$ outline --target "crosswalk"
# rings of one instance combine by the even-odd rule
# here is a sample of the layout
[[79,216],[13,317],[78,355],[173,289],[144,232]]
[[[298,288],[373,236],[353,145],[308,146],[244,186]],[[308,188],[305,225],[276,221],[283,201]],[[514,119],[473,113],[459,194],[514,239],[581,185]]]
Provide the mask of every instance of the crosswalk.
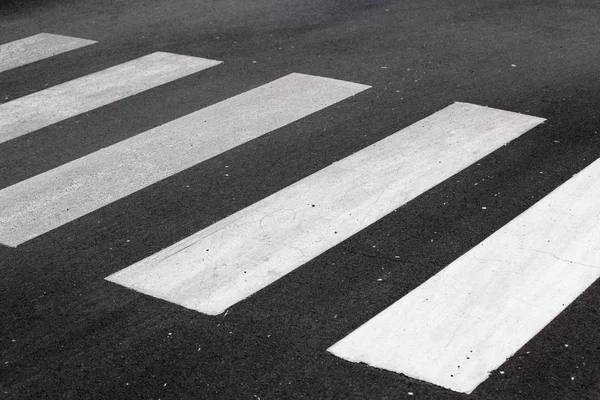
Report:
[[170,122],[26,180],[0,191],[0,200],[5,206],[0,212],[0,243],[11,246],[15,246],[40,235],[212,157],[351,96],[367,88],[366,86],[330,79],[297,74],[293,74]]
[[[318,171],[180,241],[105,278],[112,283],[209,315],[219,315],[261,290],[545,121],[541,118],[458,101],[409,126]],[[600,251],[592,245],[600,234],[596,226],[600,205],[596,198],[600,165],[597,161],[417,288],[329,348],[329,352],[342,359],[396,372],[459,392],[471,393],[475,388],[600,277]],[[0,190],[0,244],[16,247],[214,157],[370,89],[368,85],[319,76],[292,73],[176,119]],[[0,144],[69,118],[219,65],[221,61],[171,53],[158,52],[39,91],[0,105]],[[0,72],[93,44],[90,40],[40,34],[0,46]]]

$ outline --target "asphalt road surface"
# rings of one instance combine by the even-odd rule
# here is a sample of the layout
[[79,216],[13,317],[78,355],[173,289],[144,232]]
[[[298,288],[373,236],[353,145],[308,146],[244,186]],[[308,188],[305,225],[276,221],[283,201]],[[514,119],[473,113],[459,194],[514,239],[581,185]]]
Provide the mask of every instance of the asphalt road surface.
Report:
[[0,399],[600,399],[600,227],[600,180],[596,161],[600,156],[600,3],[580,0],[425,0],[419,1],[331,0],[163,0],[31,1],[3,0],[0,9]]

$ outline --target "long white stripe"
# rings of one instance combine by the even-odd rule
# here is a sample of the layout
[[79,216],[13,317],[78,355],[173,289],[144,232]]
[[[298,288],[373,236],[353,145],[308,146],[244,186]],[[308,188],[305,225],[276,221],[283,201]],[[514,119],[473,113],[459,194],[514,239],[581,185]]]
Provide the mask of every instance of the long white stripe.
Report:
[[363,362],[376,367],[400,373],[460,392],[471,393],[493,371],[538,333],[600,276],[600,225],[597,220],[600,215],[600,160],[594,163],[403,298],[373,318],[329,349],[335,355],[354,362]]
[[0,242],[11,246],[15,246],[55,228],[203,161],[365,90],[368,86],[337,80],[300,74],[292,74],[150,130],[49,171],[26,180],[0,191]]
[[0,105],[0,143],[7,141],[52,124],[169,82],[219,64],[221,62],[195,57],[158,52],[46,89]]
[[456,103],[423,120],[320,171],[138,263],[109,276],[108,280],[147,294],[208,314],[218,314],[371,224],[410,200],[543,121],[539,118],[462,103]]
[[0,46],[0,72],[6,71],[21,66],[89,45],[96,43],[95,41],[59,35],[45,33],[42,33],[1,45]]

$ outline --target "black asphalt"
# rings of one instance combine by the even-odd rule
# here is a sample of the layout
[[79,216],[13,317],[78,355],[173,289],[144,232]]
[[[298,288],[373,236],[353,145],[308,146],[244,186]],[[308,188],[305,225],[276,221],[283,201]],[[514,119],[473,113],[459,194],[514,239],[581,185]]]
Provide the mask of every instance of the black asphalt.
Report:
[[[0,145],[0,189],[176,118],[295,71],[372,85],[372,89],[207,161],[15,248],[0,248],[0,399],[325,399],[600,399],[600,286],[597,282],[469,396],[396,374],[341,360],[326,352],[327,348],[460,256],[600,156],[600,2],[579,0],[422,0],[418,1],[328,0],[80,0],[30,1],[0,1],[0,44],[42,32],[94,39],[100,43],[0,74],[0,103],[158,50],[224,60],[222,65],[81,115]],[[207,316],[109,283],[103,278],[456,101],[463,101],[547,118],[547,122],[429,191],[218,317]]]

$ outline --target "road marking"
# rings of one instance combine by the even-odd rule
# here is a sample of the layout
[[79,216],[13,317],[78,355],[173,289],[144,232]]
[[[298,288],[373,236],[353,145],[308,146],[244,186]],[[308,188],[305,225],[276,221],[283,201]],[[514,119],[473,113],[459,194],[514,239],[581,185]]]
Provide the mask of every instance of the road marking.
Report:
[[7,141],[69,118],[161,85],[219,64],[221,62],[195,57],[161,52],[157,52],[83,77],[16,99],[0,105],[0,143]]
[[217,315],[371,224],[397,208],[540,123],[544,119],[463,103],[455,103],[440,111],[246,208],[152,256],[109,276],[107,280],[206,314]]
[[600,160],[595,162],[413,291],[370,320],[330,348],[330,352],[351,362],[361,362],[445,387],[459,392],[470,393],[496,369],[547,325],[600,276],[600,226],[597,219],[600,214]]
[[0,243],[15,246],[51,230],[221,153],[302,118],[365,90],[368,86],[337,80],[300,74],[292,74],[180,118],[11,186],[0,191]]
[[96,43],[95,41],[66,36],[44,33],[40,33],[32,36],[1,45],[0,46],[0,72],[2,72],[31,63],[63,53],[70,51]]

